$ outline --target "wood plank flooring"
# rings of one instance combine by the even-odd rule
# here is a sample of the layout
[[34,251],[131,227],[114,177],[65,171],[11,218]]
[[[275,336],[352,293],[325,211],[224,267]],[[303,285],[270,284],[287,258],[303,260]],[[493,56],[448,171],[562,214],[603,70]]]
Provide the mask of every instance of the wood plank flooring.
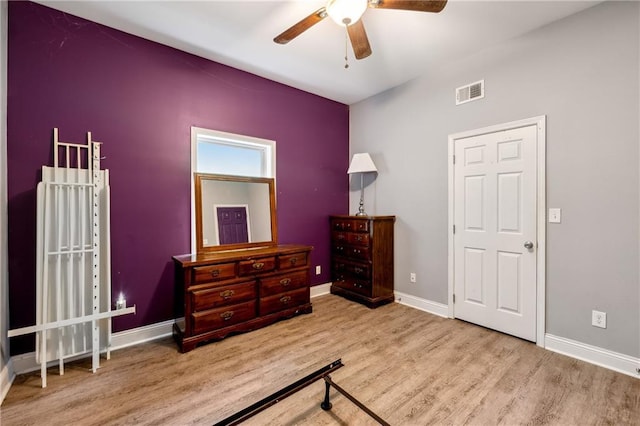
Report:
[[[265,328],[199,347],[186,354],[180,354],[173,340],[165,339],[116,351],[95,375],[90,373],[90,360],[69,363],[64,376],[59,376],[54,368],[49,369],[48,387],[41,390],[39,372],[18,376],[0,409],[1,425],[155,425],[212,424],[339,358],[346,365],[332,374],[332,379],[392,425],[543,425],[640,425],[640,380],[542,349],[528,342],[456,320],[445,319],[398,304],[386,305],[374,310],[332,295],[313,298],[314,312],[275,324]],[[248,425],[372,425],[376,423],[343,396],[332,390],[333,410],[325,412],[318,407],[324,395],[324,382],[317,382],[244,423]]]

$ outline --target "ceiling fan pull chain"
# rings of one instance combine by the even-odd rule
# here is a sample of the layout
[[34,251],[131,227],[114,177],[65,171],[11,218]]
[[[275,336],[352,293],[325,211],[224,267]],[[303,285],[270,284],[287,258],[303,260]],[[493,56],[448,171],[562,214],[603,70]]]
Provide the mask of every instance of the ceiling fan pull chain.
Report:
[[346,24],[345,27],[345,55],[344,60],[345,58],[345,64],[344,68],[347,69],[349,68],[348,59],[348,32]]

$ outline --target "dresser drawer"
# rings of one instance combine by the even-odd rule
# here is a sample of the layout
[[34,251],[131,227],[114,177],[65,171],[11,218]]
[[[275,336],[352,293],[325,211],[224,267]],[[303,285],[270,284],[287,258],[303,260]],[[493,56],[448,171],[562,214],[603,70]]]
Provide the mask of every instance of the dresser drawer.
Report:
[[223,286],[201,290],[191,292],[192,302],[192,309],[195,311],[201,311],[206,309],[210,309],[223,306],[231,305],[250,300],[255,299],[256,295],[256,285],[255,281],[245,283]]
[[349,233],[348,232],[336,231],[332,231],[331,235],[333,243],[341,243],[343,244],[348,242],[348,237]]
[[194,267],[192,270],[193,276],[192,283],[197,284],[218,281],[235,277],[236,273],[235,267],[236,263],[224,263],[220,264]]
[[353,230],[355,231],[362,232],[369,232],[369,221],[367,220],[354,220],[353,226]]
[[226,327],[255,318],[256,317],[255,300],[243,303],[205,311],[192,313],[193,332],[197,334]]
[[367,246],[359,246],[343,244],[337,243],[332,245],[332,251],[335,256],[340,256],[359,259],[366,260],[370,260],[370,248]]
[[283,255],[279,256],[279,269],[287,269],[297,267],[305,266],[308,262],[307,253],[303,252],[304,253],[297,253],[289,255]]
[[371,276],[371,268],[369,264],[360,264],[347,262],[339,260],[334,260],[332,265],[333,267],[333,273],[334,279],[344,279],[345,277],[352,276],[353,278],[364,279],[369,279]]
[[354,219],[334,219],[332,222],[332,231],[346,231],[365,232],[369,232],[369,221],[365,219],[366,220]]
[[346,256],[349,248],[346,244],[338,243],[333,243],[331,249],[333,254],[335,255],[342,256]]
[[262,258],[248,260],[239,262],[239,269],[238,274],[242,276],[252,275],[265,272],[274,270],[276,266],[276,257],[266,257]]
[[349,219],[334,219],[332,222],[332,231],[345,231],[368,232],[369,230],[369,220]]
[[295,273],[278,275],[260,280],[260,297],[269,296],[297,289],[308,285],[308,275],[306,271],[293,272]]
[[266,297],[260,299],[260,308],[259,306],[260,315],[265,315],[298,306],[309,302],[309,288],[303,288],[272,296]]
[[353,221],[350,219],[336,219],[332,221],[332,230],[341,231],[350,231],[354,228],[355,230]]
[[366,296],[371,296],[371,283],[369,280],[365,280],[355,279],[347,277],[346,279],[341,280],[337,280],[332,283],[335,286],[351,291],[362,294]]
[[358,245],[368,246],[370,241],[369,238],[369,234],[367,233],[361,233],[349,232],[351,233],[347,233],[347,241],[349,244]]

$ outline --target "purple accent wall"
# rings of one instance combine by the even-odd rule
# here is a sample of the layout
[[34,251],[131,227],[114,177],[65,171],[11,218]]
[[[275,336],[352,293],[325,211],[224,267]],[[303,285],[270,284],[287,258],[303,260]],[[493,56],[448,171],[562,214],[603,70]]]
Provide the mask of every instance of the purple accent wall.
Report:
[[[275,140],[277,152],[277,191],[279,242],[313,245],[312,265],[322,265],[323,275],[312,274],[312,285],[330,281],[328,215],[348,213],[348,106],[33,3],[13,1],[9,3],[8,94],[9,296],[11,328],[35,324],[35,235],[36,189],[42,165],[52,165],[52,128],[59,127],[61,141],[84,142],[90,130],[94,140],[102,141],[103,167],[109,169],[112,199],[112,288],[114,299],[122,290],[129,304],[137,304],[137,314],[114,319],[114,332],[173,319],[173,266],[170,256],[190,252],[190,126],[195,126]],[[13,355],[33,350],[33,336],[12,339],[11,347]]]

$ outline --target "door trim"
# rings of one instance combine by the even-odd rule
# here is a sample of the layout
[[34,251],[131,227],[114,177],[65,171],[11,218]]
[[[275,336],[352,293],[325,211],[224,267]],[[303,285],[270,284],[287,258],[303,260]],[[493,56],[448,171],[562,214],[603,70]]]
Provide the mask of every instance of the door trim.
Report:
[[545,347],[545,325],[546,265],[545,261],[546,257],[546,115],[534,117],[453,134],[448,136],[448,272],[448,318],[454,318],[454,306],[453,302],[454,286],[454,236],[453,232],[454,220],[454,145],[456,140],[491,133],[535,125],[537,129],[536,165],[537,169],[536,196],[536,231],[537,235],[536,266],[536,344],[541,347]]

